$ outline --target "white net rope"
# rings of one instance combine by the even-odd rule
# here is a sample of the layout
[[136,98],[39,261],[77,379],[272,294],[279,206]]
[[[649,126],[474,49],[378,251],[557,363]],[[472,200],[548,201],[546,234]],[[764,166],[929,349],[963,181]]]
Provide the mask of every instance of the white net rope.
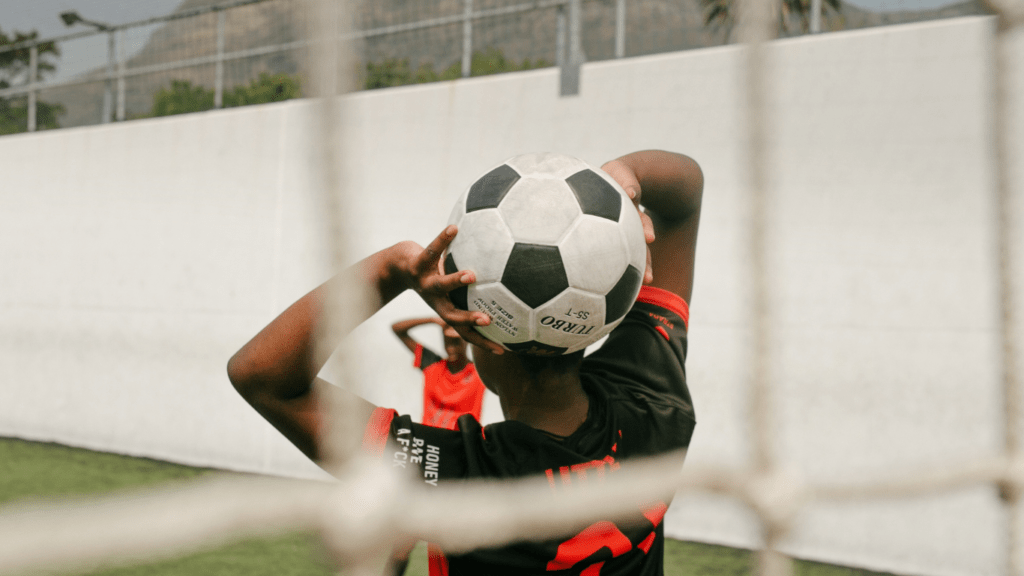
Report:
[[[553,537],[600,519],[614,519],[634,511],[637,506],[680,492],[701,491],[737,498],[757,516],[764,540],[757,571],[766,576],[782,576],[792,572],[788,558],[776,550],[799,511],[812,503],[901,498],[934,494],[987,483],[999,486],[1007,507],[1006,573],[1022,574],[1022,552],[1016,531],[1024,466],[1015,425],[1020,416],[1020,389],[1016,367],[1017,347],[1013,330],[1016,306],[1012,283],[1013,219],[1008,126],[1007,35],[1024,21],[1024,4],[1001,0],[991,5],[1000,14],[994,39],[993,142],[996,171],[996,229],[998,247],[1005,448],[1004,455],[903,473],[875,481],[844,484],[807,483],[798,472],[781,468],[773,451],[769,337],[771,318],[767,256],[771,248],[770,214],[772,199],[766,175],[769,126],[765,95],[770,93],[771,65],[766,48],[776,19],[771,1],[749,0],[744,4],[742,34],[746,47],[747,138],[749,167],[749,241],[753,337],[749,404],[754,463],[749,469],[679,468],[680,453],[643,461],[624,462],[617,473],[572,492],[554,494],[543,477],[515,481],[454,483],[428,491],[405,482],[385,468],[365,460],[347,438],[360,438],[344,404],[330,406],[329,463],[338,481],[333,483],[224,477],[96,499],[16,507],[0,513],[0,573],[132,563],[144,557],[159,558],[214,546],[231,540],[303,530],[319,530],[348,574],[370,574],[394,545],[425,539],[455,553],[524,539]],[[320,108],[312,149],[317,151],[324,211],[329,223],[332,262],[337,265],[347,260],[344,164],[338,160],[344,117],[338,96],[348,88],[343,70],[351,69],[339,31],[350,5],[330,0],[312,0],[315,43],[311,68]],[[334,297],[323,329],[338,330],[355,323],[364,295],[351,284]],[[460,521],[436,522],[440,514]],[[348,367],[353,355],[344,355]]]

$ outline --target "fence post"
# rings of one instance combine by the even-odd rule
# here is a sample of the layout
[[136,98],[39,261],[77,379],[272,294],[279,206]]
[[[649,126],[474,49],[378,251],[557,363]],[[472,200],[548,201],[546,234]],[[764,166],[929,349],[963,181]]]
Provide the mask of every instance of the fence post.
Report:
[[37,92],[35,87],[38,77],[38,44],[33,44],[30,48],[30,57],[28,83],[29,87],[27,109],[27,132],[35,132],[37,128]]
[[822,4],[821,0],[811,0],[811,15],[809,29],[812,34],[820,33],[822,20],[821,16],[822,8]]
[[579,95],[580,71],[584,58],[581,43],[581,0],[567,0],[568,8],[568,31],[567,54],[560,68],[560,96],[566,96]]
[[117,43],[117,91],[116,120],[120,122],[125,120],[126,112],[126,85],[125,76],[126,58],[125,39],[126,29],[118,29],[116,33]]
[[223,106],[224,72],[225,34],[225,23],[226,15],[225,11],[221,10],[218,12],[217,35],[217,50],[215,72],[215,85],[214,108],[219,110]]
[[113,110],[113,103],[112,84],[114,73],[115,49],[115,30],[108,30],[108,53],[107,70],[104,94],[103,107],[101,113],[101,124],[110,123]]
[[625,54],[625,29],[626,7],[626,0],[617,0],[616,11],[615,49],[615,58],[623,58]]
[[472,28],[473,0],[464,0],[463,35],[462,77],[469,77],[471,74],[472,52]]
[[560,71],[564,68],[566,60],[565,52],[566,50],[566,18],[565,3],[558,5],[557,11],[556,32],[556,65]]

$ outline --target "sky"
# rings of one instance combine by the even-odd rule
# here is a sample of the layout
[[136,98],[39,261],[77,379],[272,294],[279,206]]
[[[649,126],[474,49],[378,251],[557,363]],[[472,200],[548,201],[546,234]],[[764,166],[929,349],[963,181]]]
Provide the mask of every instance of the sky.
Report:
[[[75,10],[84,18],[102,23],[113,24],[135,21],[172,12],[183,0],[0,0],[0,30],[9,35],[13,30],[24,31],[37,30],[42,37],[54,37],[91,28],[80,23],[68,29],[59,18],[60,13],[67,10]],[[63,46],[58,68],[58,74],[52,78],[58,80],[104,65],[107,57],[106,37],[98,35],[88,39],[75,41]],[[146,29],[135,29],[127,35],[126,42],[129,56],[141,49],[155,27],[146,27]]]
[[[67,10],[75,10],[84,18],[100,22],[114,24],[129,22],[171,13],[183,0],[0,0],[0,30],[8,34],[13,30],[25,31],[36,30],[44,37],[59,36],[73,31],[89,29],[80,23],[71,28],[65,27],[59,18],[60,13]],[[52,79],[59,80],[105,65],[106,60],[106,39],[98,35],[85,40],[75,41],[64,46],[57,75]],[[860,7],[876,11],[912,10],[933,8],[951,3],[955,0],[843,0]],[[135,28],[127,35],[126,44],[129,57],[142,48],[155,27]]]

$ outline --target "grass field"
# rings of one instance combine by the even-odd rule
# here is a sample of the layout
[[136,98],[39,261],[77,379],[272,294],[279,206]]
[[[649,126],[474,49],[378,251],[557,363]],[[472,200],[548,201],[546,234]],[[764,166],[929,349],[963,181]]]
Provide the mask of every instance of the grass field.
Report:
[[[0,507],[19,500],[94,494],[198,477],[212,471],[142,458],[135,458],[50,444],[0,438]],[[280,538],[246,541],[179,559],[93,572],[97,576],[324,576],[334,573],[322,554],[315,535],[295,534]],[[666,545],[666,574],[670,576],[739,575],[750,573],[750,551],[706,544],[669,540]],[[881,576],[881,573],[798,560],[795,572],[800,576]],[[414,552],[406,575],[411,576],[427,576],[425,549],[420,545]]]

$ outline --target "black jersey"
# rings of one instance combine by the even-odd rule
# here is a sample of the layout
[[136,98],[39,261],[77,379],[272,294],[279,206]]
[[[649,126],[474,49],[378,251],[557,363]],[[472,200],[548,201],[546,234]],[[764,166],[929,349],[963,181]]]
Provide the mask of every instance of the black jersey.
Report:
[[[559,489],[616,471],[622,459],[659,454],[688,446],[696,423],[685,376],[687,305],[680,297],[659,289],[644,287],[631,311],[599,350],[584,359],[580,378],[590,401],[587,419],[571,436],[558,439],[514,420],[482,426],[470,415],[461,416],[454,431],[418,424],[392,410],[376,409],[364,435],[364,446],[398,467],[408,469],[430,486],[449,479],[514,478],[530,475],[546,475],[553,488]],[[659,502],[637,512],[644,518],[623,529],[610,522],[597,522],[572,537],[556,541],[523,543],[443,557],[433,548],[430,554],[431,575],[513,575],[560,573],[585,576],[662,575],[664,549],[663,518],[669,502]]]

